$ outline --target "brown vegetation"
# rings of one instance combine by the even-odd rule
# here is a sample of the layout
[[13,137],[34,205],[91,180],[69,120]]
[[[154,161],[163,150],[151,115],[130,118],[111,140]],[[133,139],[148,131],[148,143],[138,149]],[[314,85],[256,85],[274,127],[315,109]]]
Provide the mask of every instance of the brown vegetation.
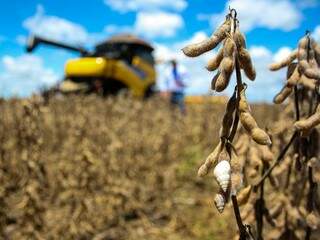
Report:
[[[171,110],[167,103],[157,98],[144,102],[119,97],[106,99],[89,96],[85,98],[77,97],[51,100],[46,104],[40,99],[1,101],[0,106],[0,137],[1,141],[0,150],[0,213],[1,238],[12,239],[223,239],[230,238],[234,233],[234,224],[230,225],[228,209],[223,218],[216,216],[217,212],[213,205],[212,189],[217,187],[213,181],[204,181],[196,177],[196,170],[218,134],[218,118],[224,109],[219,105],[197,105],[189,108],[187,116],[183,117],[177,112]],[[258,119],[266,120],[275,116],[271,108],[264,106],[255,109],[262,111]]]

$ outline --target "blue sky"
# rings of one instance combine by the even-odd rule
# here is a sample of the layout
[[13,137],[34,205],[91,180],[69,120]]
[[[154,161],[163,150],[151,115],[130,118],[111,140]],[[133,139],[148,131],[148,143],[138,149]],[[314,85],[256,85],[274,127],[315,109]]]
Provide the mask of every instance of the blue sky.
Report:
[[[281,87],[285,75],[283,71],[276,73],[268,72],[267,67],[270,62],[280,59],[296,47],[296,43],[303,35],[307,29],[313,32],[313,36],[320,42],[320,23],[319,19],[320,5],[320,0],[234,0],[228,1],[206,0],[95,0],[88,1],[70,0],[61,1],[46,0],[13,0],[2,2],[0,18],[1,25],[0,32],[0,95],[6,97],[14,95],[26,96],[35,91],[41,86],[53,84],[63,78],[64,63],[68,59],[78,56],[66,51],[43,47],[38,48],[32,55],[26,54],[24,50],[24,44],[27,36],[31,32],[50,38],[64,42],[83,45],[90,49],[96,43],[114,34],[124,32],[132,32],[152,42],[156,49],[155,57],[163,59],[177,58],[189,73],[187,93],[192,94],[198,94],[209,93],[210,83],[213,73],[207,73],[204,67],[207,60],[214,54],[214,50],[198,59],[190,59],[182,55],[180,50],[185,44],[201,40],[210,35],[221,22],[229,5],[237,9],[240,20],[240,29],[246,33],[248,47],[252,55],[254,63],[257,69],[257,80],[249,85],[248,95],[250,100],[259,101],[270,101]],[[158,66],[158,80],[161,88],[162,74],[167,66]],[[227,93],[231,92],[233,87],[229,86]]]

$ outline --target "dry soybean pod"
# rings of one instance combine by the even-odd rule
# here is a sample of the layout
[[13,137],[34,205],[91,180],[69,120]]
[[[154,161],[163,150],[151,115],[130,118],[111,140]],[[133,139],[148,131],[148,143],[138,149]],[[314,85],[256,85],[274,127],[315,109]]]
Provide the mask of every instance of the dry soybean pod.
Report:
[[235,54],[236,46],[234,42],[231,37],[229,37],[225,40],[224,47],[224,57],[219,67],[219,73],[220,73],[215,83],[215,89],[218,93],[219,92],[223,91],[228,85],[235,65]]
[[319,214],[318,214],[314,211],[313,211],[307,215],[306,220],[307,224],[311,229],[316,230],[320,227],[320,218]]
[[238,195],[237,198],[239,206],[245,205],[248,201],[251,194],[252,188],[252,186],[250,185],[246,187],[241,190]]
[[232,195],[236,195],[237,193],[241,188],[243,184],[243,168],[244,162],[239,159],[235,149],[231,144],[229,144],[230,148],[231,162],[231,193]]
[[269,136],[265,131],[258,127],[257,127],[253,129],[252,128],[251,135],[252,139],[257,143],[261,145],[271,145],[271,140]]
[[312,46],[313,50],[314,48],[315,53],[315,57],[318,64],[319,66],[320,64],[320,45],[315,41],[313,41]]
[[304,36],[299,42],[298,47],[298,53],[297,57],[298,59],[299,69],[300,73],[302,73],[309,67],[308,60],[308,41],[309,43],[308,37]]
[[215,85],[217,80],[220,75],[220,74],[219,70],[216,75],[212,78],[211,83],[211,89],[214,90],[215,90]]
[[309,41],[307,46],[308,54],[307,59],[309,66],[308,66],[305,64],[301,65],[306,69],[303,69],[305,74],[308,78],[320,79],[320,72],[318,64],[320,64],[320,57],[319,53],[316,52],[319,51],[320,51],[319,46],[313,39],[309,37],[308,39]]
[[274,98],[273,101],[275,104],[279,104],[283,103],[286,98],[293,92],[293,86],[295,86],[300,80],[301,76],[298,69],[297,64],[298,63],[290,63],[287,70],[287,82],[286,84],[281,90]]
[[284,101],[293,91],[292,87],[284,86],[278,94],[274,97],[273,102],[276,104],[280,104],[284,102]]
[[288,56],[284,59],[277,63],[274,63],[269,66],[269,68],[271,71],[275,71],[280,69],[286,66],[287,66],[294,61],[297,57],[298,53],[298,49],[295,49],[294,51],[289,54],[289,56]]
[[257,143],[263,145],[269,145],[272,143],[271,142],[270,138],[266,132],[259,128],[255,120],[252,116],[250,112],[250,110],[245,94],[245,88],[243,88],[240,93],[240,97],[239,108],[240,121],[242,125],[247,131],[253,140]]
[[256,72],[254,67],[253,66],[251,58],[248,50],[246,49],[242,49],[239,53],[239,61],[241,65],[241,67],[244,71],[249,80],[253,80],[251,81],[255,80],[256,76]]
[[235,90],[232,96],[229,100],[227,104],[226,110],[224,116],[223,115],[222,126],[220,132],[220,138],[227,138],[229,134],[230,130],[232,126],[233,120],[233,114],[236,108],[237,103],[236,96],[236,90]]
[[292,63],[289,64],[287,69],[286,78],[289,79],[293,74],[298,67],[298,63],[296,62]]
[[306,119],[295,122],[294,126],[298,129],[301,130],[309,130],[313,128],[319,124],[320,124],[320,104],[318,104],[316,111],[313,115]]
[[304,73],[305,73],[305,75],[309,78],[317,79],[320,80],[320,71],[317,64],[315,59],[311,59],[310,62],[310,68],[307,68]]
[[304,74],[307,70],[308,69],[312,68],[312,67],[309,62],[310,61],[311,63],[314,59],[315,61],[315,54],[313,48],[311,47],[314,40],[309,37],[310,36],[306,36],[299,41],[298,56],[299,73]]
[[198,176],[201,177],[202,177],[208,174],[209,170],[216,164],[219,158],[219,156],[223,148],[223,144],[224,145],[220,140],[218,144],[216,147],[213,151],[207,158],[204,164],[199,168],[198,172]]
[[298,70],[298,69],[297,65],[294,69],[292,74],[288,71],[292,71],[293,70],[288,67],[288,69],[287,76],[290,76],[288,77],[287,78],[287,85],[288,87],[292,87],[296,85],[299,81],[301,76]]
[[182,50],[186,56],[192,57],[196,57],[210,50],[215,48],[226,36],[228,32],[230,32],[231,25],[231,21],[228,17],[223,24],[213,33],[211,37],[199,43],[193,44],[191,44],[183,48]]
[[299,80],[299,84],[303,85],[306,88],[310,90],[315,90],[316,86],[316,82],[318,82],[314,79],[309,78],[304,75],[303,74]]
[[274,155],[271,150],[268,146],[260,146],[259,148],[261,152],[261,157],[262,161],[266,163],[266,164],[270,164],[274,159],[275,158]]
[[237,28],[234,34],[234,40],[236,44],[238,51],[238,55],[240,67],[243,69],[247,77],[251,80],[255,80],[256,76],[256,72],[254,67],[253,66],[251,58],[249,53],[247,49],[246,48],[246,43],[244,35],[239,31],[239,28]]
[[218,52],[213,58],[208,61],[206,68],[209,71],[214,71],[218,68],[220,64],[223,59],[224,54],[223,51],[224,53],[223,47],[221,47]]
[[280,201],[276,203],[275,206],[273,206],[270,210],[270,216],[275,219],[276,218],[280,215],[283,209],[283,203],[284,202]]

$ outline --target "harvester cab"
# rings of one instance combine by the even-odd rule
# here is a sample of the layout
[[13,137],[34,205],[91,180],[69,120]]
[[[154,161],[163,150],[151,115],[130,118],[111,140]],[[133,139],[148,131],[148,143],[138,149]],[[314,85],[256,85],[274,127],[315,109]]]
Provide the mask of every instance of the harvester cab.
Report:
[[156,79],[155,65],[154,58],[152,54],[153,48],[150,44],[135,36],[131,35],[118,35],[108,39],[100,44],[96,45],[94,51],[90,52],[83,48],[42,38],[38,36],[31,36],[28,41],[26,51],[31,52],[40,44],[44,44],[62,48],[80,53],[81,58],[68,60],[65,66],[64,80],[60,84],[58,88],[59,92],[67,94],[70,93],[89,93],[96,92],[104,95],[115,94],[123,90],[129,90],[135,96],[142,97],[146,97],[152,94]]

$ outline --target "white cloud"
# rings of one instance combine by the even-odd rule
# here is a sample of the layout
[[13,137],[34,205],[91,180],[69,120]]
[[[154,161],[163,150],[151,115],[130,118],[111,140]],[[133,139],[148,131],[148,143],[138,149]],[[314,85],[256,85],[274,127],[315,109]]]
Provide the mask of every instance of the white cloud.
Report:
[[314,30],[312,34],[315,39],[315,40],[320,41],[320,25],[318,25]]
[[251,57],[254,58],[267,58],[271,56],[273,54],[270,51],[270,50],[263,46],[253,46],[249,49]]
[[201,14],[197,16],[200,19],[204,19],[209,18],[213,26],[216,26],[222,22],[225,16],[228,11],[229,7],[236,9],[238,13],[238,17],[240,21],[240,26],[243,31],[249,31],[256,28],[279,29],[285,31],[290,31],[294,29],[298,28],[302,20],[302,15],[298,7],[294,4],[288,0],[229,0],[226,4],[223,12],[219,14],[215,14],[210,16]]
[[244,75],[244,80],[248,85],[247,96],[250,101],[262,102],[266,101],[268,102],[272,102],[273,97],[279,92],[283,85],[286,76],[285,69],[281,69],[280,71],[272,72],[268,69],[269,65],[281,56],[283,56],[285,49],[289,48],[285,47],[280,48],[277,52],[273,53],[270,50],[263,46],[253,46],[249,48],[250,54],[257,73],[257,77],[253,82],[249,80]]
[[89,35],[85,28],[78,24],[72,22],[66,19],[61,18],[56,16],[45,15],[44,9],[42,5],[38,5],[35,15],[32,16],[23,21],[23,26],[32,33],[51,39],[76,44],[83,44],[89,39]]
[[175,35],[178,30],[184,26],[184,22],[182,17],[178,14],[171,13],[160,11],[155,12],[140,12],[137,14],[136,21],[134,25],[134,30],[139,34],[144,36],[153,38],[156,37],[171,37]]
[[141,12],[137,13],[135,22],[132,26],[128,25],[120,25],[110,24],[105,26],[104,31],[107,34],[131,33],[148,38],[156,38],[160,37],[164,38],[171,37],[175,36],[179,29],[181,29],[184,25],[184,21],[182,17],[178,14],[161,11],[156,11],[154,12]]
[[289,56],[290,54],[293,50],[292,48],[288,47],[283,47],[279,49],[276,53],[277,54],[274,54],[273,60],[274,62],[278,62]]
[[121,12],[121,13],[125,13],[129,11],[146,11],[153,10],[151,11],[162,9],[180,11],[184,10],[187,6],[188,5],[186,0],[173,0],[175,1],[169,0],[104,0],[104,3],[109,6],[114,10]]
[[23,96],[28,96],[37,89],[44,86],[48,86],[52,85],[57,82],[58,78],[57,74],[51,69],[45,67],[41,58],[37,56],[33,55],[23,55],[16,57],[7,55],[2,57],[1,62],[1,66],[3,69],[0,76],[0,90],[2,96],[10,96],[14,95]]

